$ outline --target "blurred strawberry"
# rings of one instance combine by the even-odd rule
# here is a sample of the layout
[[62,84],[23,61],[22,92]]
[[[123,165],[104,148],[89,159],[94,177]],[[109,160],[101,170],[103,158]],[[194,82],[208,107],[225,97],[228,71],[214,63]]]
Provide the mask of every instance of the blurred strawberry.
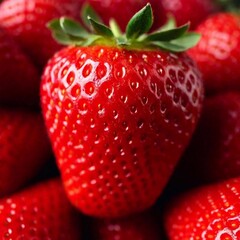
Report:
[[121,240],[158,240],[163,239],[159,236],[161,235],[156,217],[154,216],[152,212],[145,212],[133,216],[119,219],[104,219],[92,220],[92,224],[93,226],[92,231],[94,236],[93,239],[100,240],[116,240],[114,239]]
[[44,66],[46,62],[55,52],[62,47],[52,39],[50,31],[46,27],[47,22],[54,18],[56,18],[64,15],[74,17],[72,18],[77,18],[79,14],[82,1],[68,0],[6,0],[1,3],[0,8],[0,25],[4,26],[20,45],[25,52],[30,56],[33,62],[40,66]]
[[226,179],[233,177],[240,176],[240,97],[240,93],[236,92],[226,92],[228,93],[219,94],[206,99],[204,105],[202,115],[195,133],[192,140],[173,177],[171,180],[172,184],[171,186],[176,185],[183,187],[191,186]]
[[162,4],[164,11],[165,14],[172,14],[175,18],[177,22],[178,25],[186,24],[185,23],[190,21],[190,25],[191,29],[195,29],[198,24],[199,24],[206,18],[211,14],[217,11],[218,9],[217,5],[215,4],[213,0],[158,0],[163,3]]
[[108,24],[110,19],[114,18],[119,24],[120,28],[124,31],[126,27],[128,22],[133,15],[135,13],[138,11],[148,3],[150,3],[152,7],[153,11],[154,19],[154,23],[153,28],[155,28],[159,27],[164,23],[166,19],[163,13],[163,10],[162,5],[160,0],[127,0],[129,1],[121,0],[89,0],[87,1],[100,16],[106,25],[107,24]]
[[0,27],[0,84],[0,105],[13,105],[36,106],[39,104],[39,93],[40,77],[35,67],[30,61],[27,56],[23,53],[17,44],[7,33],[4,29]]
[[0,201],[0,239],[24,239],[59,240],[81,240],[81,223],[78,214],[69,203],[66,197],[61,182],[57,179],[55,179],[35,185],[8,198],[2,199]]
[[51,155],[51,149],[45,129],[43,121],[39,113],[28,112],[24,110],[20,110],[0,109],[0,197],[12,193],[22,187],[32,179],[37,173],[41,171],[41,167],[48,161]]
[[211,94],[230,89],[235,90],[240,88],[240,49],[240,16],[232,13],[220,13],[210,17],[200,24],[196,30],[198,32],[202,35],[198,45],[188,51],[190,55],[196,62],[202,73],[207,94]]
[[165,220],[165,224],[169,239],[170,240],[184,240],[195,239],[193,240],[201,239],[208,240],[212,239],[219,240],[234,240],[240,239],[240,178],[235,178],[207,186],[192,190],[191,192],[186,193],[179,197],[175,197],[171,204],[165,206],[166,213]]

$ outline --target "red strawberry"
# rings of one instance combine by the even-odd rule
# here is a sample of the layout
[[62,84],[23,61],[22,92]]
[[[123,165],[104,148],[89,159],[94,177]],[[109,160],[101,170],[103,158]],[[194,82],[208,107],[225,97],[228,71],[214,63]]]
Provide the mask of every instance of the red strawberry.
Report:
[[4,26],[8,31],[17,41],[21,46],[24,51],[33,59],[31,60],[41,66],[45,65],[46,61],[58,50],[60,49],[60,45],[53,40],[49,31],[46,27],[46,23],[52,19],[65,15],[75,17],[79,16],[80,8],[82,1],[80,0],[77,1],[73,0],[6,0],[1,3],[0,8],[0,25]]
[[[106,37],[91,35],[70,19],[62,18],[58,21],[54,21],[49,25],[57,28],[57,34],[62,25],[61,40],[68,42],[72,37],[70,30],[74,30],[73,35],[82,33],[85,35],[79,40],[79,44],[91,43],[90,47],[70,46],[56,54],[49,62],[42,77],[41,94],[42,107],[47,127],[69,199],[77,207],[87,214],[102,217],[117,217],[140,211],[149,207],[155,202],[169,178],[174,167],[188,143],[197,123],[203,95],[202,83],[198,71],[186,54],[182,53],[172,53],[160,50],[158,46],[174,46],[183,50],[187,46],[180,46],[183,37],[189,43],[185,25],[181,30],[184,35],[179,40],[175,39],[180,29],[171,30],[145,35],[144,41],[141,34],[151,27],[152,14],[150,4],[143,8],[130,21],[126,35],[121,35],[115,40],[110,28],[96,22],[90,17],[90,21],[96,32],[104,34]],[[170,42],[156,41],[168,38]],[[174,41],[170,40],[173,35]],[[116,45],[116,41],[121,45]]]
[[23,110],[0,109],[0,197],[13,192],[22,187],[34,177],[40,170],[50,157],[51,152],[50,146],[41,116],[37,113],[28,112]]
[[115,239],[122,240],[160,240],[160,232],[157,220],[153,215],[154,214],[147,212],[149,213],[143,213],[135,215],[130,217],[118,219],[103,219],[93,220],[92,223],[93,226],[92,231],[94,235],[93,239],[102,240],[111,240]]
[[3,28],[0,28],[0,85],[0,104],[27,105],[37,105],[39,102],[39,93],[40,78],[34,66],[30,61],[27,56],[25,56],[16,43],[6,32]]
[[165,21],[165,17],[163,13],[163,10],[162,5],[160,0],[128,0],[127,2],[123,0],[88,0],[88,3],[98,12],[102,19],[106,24],[108,24],[110,19],[114,18],[119,24],[120,28],[124,31],[127,25],[127,24],[134,13],[138,11],[143,7],[149,2],[151,5],[153,10],[154,20],[154,24],[153,28],[156,28],[161,26]]
[[226,181],[192,190],[191,192],[186,193],[180,197],[176,198],[167,209],[166,214],[166,219],[165,223],[167,232],[170,240],[209,239],[221,240],[240,239],[240,218],[239,220],[240,212],[240,178],[236,178],[227,180]]
[[0,239],[32,239],[75,240],[80,240],[81,238],[80,234],[81,228],[78,215],[71,206],[66,197],[60,181],[56,179],[57,180],[51,180],[31,187],[8,198],[0,200]]
[[162,4],[165,14],[171,14],[175,17],[178,24],[179,25],[185,24],[186,22],[190,21],[191,25],[189,26],[193,29],[204,20],[211,14],[217,11],[218,9],[217,5],[211,0],[170,0],[172,1],[166,0],[159,0],[163,3]]
[[206,90],[209,94],[230,89],[234,90],[236,89],[240,89],[240,65],[239,61],[240,57],[240,17],[237,15],[229,13],[220,13],[211,17],[210,17],[205,21],[196,29],[202,36],[197,46],[196,46],[189,51],[190,56],[196,61],[202,73],[205,84]]
[[233,177],[240,176],[240,167],[239,163],[240,159],[240,154],[239,150],[240,146],[240,93],[236,92],[228,92],[220,94],[207,98],[205,101],[201,118],[198,126],[190,144],[175,173],[172,178],[169,188],[176,189],[174,186],[182,188],[190,187],[201,184],[226,179]]

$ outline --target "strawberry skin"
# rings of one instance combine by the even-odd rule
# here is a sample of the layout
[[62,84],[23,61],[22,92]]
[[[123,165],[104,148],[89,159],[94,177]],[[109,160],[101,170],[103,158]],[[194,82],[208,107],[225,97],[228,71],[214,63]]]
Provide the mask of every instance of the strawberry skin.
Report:
[[40,114],[24,110],[0,109],[0,197],[12,193],[27,184],[40,170],[49,159],[51,155],[51,149],[42,118]]
[[[105,23],[108,24],[110,19],[114,18],[119,24],[119,25],[123,31],[126,27],[128,22],[133,15],[135,13],[139,10],[149,2],[151,4],[153,11],[154,19],[155,25],[154,23],[153,28],[157,28],[161,26],[165,21],[165,17],[163,13],[163,8],[160,0],[137,0],[139,1],[133,0],[128,0],[127,2],[124,0],[88,0],[88,2],[100,16]],[[127,7],[127,12],[126,10]]]
[[56,179],[52,179],[33,186],[10,197],[0,200],[0,239],[36,239],[81,240],[81,225],[79,221],[79,217],[68,201],[66,197],[62,186],[60,180]]
[[56,18],[65,15],[77,18],[79,14],[82,1],[68,0],[6,0],[1,3],[0,8],[0,24],[8,30],[9,34],[15,38],[15,39],[26,53],[31,57],[32,61],[36,63],[40,67],[44,66],[48,59],[57,51],[62,47],[58,43],[54,41],[49,30],[48,30],[46,26],[47,22],[54,18]]
[[31,62],[29,58],[23,53],[15,41],[7,34],[6,30],[0,27],[0,85],[0,105],[14,105],[31,106],[35,106],[39,105],[39,93],[40,77],[35,66]]
[[[162,3],[163,8],[165,14],[172,14],[175,18],[177,22],[178,26],[184,24],[189,21],[190,21],[190,26],[193,30],[194,29],[204,20],[211,14],[217,11],[217,6],[214,5],[214,1],[210,0],[170,0],[172,1],[166,0],[160,0]],[[197,11],[193,11],[196,10],[197,8]]]
[[144,212],[139,214],[124,218],[116,219],[97,219],[92,220],[92,231],[94,235],[93,239],[102,240],[111,240],[115,239],[122,240],[150,240],[148,239],[155,240],[161,240],[160,235],[161,235],[157,221],[156,217],[152,213],[148,212]]
[[126,50],[116,47],[102,46],[93,46],[89,47],[68,47],[56,54],[49,62],[42,77],[41,98],[43,112],[46,124],[68,196],[72,203],[83,212],[90,215],[101,217],[118,217],[141,211],[149,207],[156,201],[186,146],[194,130],[199,116],[203,95],[202,83],[198,71],[191,60],[184,54],[165,53],[159,50],[152,51],[146,50]]
[[240,178],[238,177],[214,184],[195,189],[175,199],[171,204],[172,205],[166,207],[167,211],[166,210],[165,225],[170,240],[209,239],[223,240],[232,239],[240,239],[240,221],[239,217],[240,213]]
[[240,66],[239,62],[240,56],[240,17],[230,13],[220,13],[210,17],[200,24],[196,30],[198,32],[202,35],[201,39],[196,46],[188,51],[190,55],[197,63],[202,73],[207,94],[210,94],[231,89],[231,90],[240,89]]

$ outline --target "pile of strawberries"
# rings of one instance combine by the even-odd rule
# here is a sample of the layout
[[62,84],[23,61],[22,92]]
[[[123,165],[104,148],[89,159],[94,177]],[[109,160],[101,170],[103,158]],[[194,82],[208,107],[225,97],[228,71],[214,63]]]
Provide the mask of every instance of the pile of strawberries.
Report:
[[240,26],[239,1],[183,0],[125,0],[2,0],[0,4],[0,239],[7,240],[84,240],[195,240],[208,239],[231,240],[240,239]]

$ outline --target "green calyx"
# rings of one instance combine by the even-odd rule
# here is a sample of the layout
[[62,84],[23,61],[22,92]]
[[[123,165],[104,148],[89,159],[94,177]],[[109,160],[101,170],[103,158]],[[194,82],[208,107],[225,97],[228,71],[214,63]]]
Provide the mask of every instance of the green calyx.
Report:
[[136,49],[154,49],[158,48],[169,51],[176,52],[182,52],[196,45],[200,38],[199,34],[192,32],[188,32],[189,27],[189,23],[176,28],[176,23],[172,17],[170,17],[167,23],[159,29],[148,34],[148,33],[152,26],[153,22],[153,15],[151,5],[147,4],[131,18],[126,27],[126,33],[122,33],[118,25],[114,19],[110,20],[109,27],[103,24],[100,17],[97,14],[89,5],[84,5],[81,16],[85,27],[79,23],[67,17],[62,17],[59,19],[55,19],[48,23],[48,27],[52,30],[53,37],[60,43],[66,45],[86,46],[99,45],[117,46],[125,48]]

